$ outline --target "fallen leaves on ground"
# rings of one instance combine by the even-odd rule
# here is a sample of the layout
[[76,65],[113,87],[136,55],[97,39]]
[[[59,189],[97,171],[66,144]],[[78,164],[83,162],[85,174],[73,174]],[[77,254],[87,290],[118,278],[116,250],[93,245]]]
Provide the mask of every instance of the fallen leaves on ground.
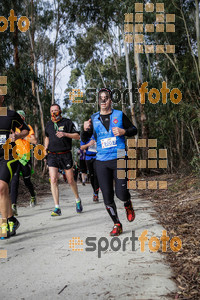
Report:
[[146,180],[161,180],[159,181],[167,180],[168,184],[168,190],[143,190],[139,191],[142,196],[151,200],[158,214],[158,218],[160,222],[166,230],[170,239],[175,236],[178,236],[182,242],[182,247],[180,251],[174,252],[168,247],[167,253],[162,253],[167,255],[167,259],[170,263],[174,273],[173,279],[175,280],[179,290],[176,294],[171,294],[172,299],[185,299],[200,300],[200,182],[199,178],[192,175],[188,176],[167,174],[147,178],[145,177]]

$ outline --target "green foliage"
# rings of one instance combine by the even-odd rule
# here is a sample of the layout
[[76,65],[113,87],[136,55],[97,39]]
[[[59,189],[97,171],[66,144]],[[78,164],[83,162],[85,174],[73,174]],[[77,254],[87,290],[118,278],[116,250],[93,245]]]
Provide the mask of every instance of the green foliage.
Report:
[[[64,114],[72,119],[81,130],[84,121],[88,119],[98,108],[97,104],[87,104],[86,93],[87,88],[93,88],[97,91],[104,86],[112,89],[116,88],[123,92],[128,86],[126,64],[123,40],[124,13],[134,13],[134,4],[142,2],[138,0],[134,1],[128,0],[121,1],[115,0],[98,0],[70,1],[58,0],[52,3],[48,1],[33,1],[33,8],[31,2],[23,1],[2,0],[1,5],[1,16],[9,17],[11,7],[17,16],[26,15],[33,16],[30,32],[34,37],[34,48],[38,69],[33,70],[33,60],[29,35],[19,32],[12,33],[8,30],[0,34],[1,55],[0,60],[1,75],[8,75],[8,94],[5,101],[15,109],[23,109],[27,112],[29,121],[38,125],[40,138],[41,134],[40,117],[37,100],[33,93],[32,81],[37,82],[45,123],[49,118],[49,107],[51,103],[51,94],[53,67],[53,57],[57,54],[57,63],[62,61],[64,66],[70,62],[71,72],[70,80],[66,84],[66,90]],[[199,129],[200,125],[200,84],[199,79],[197,42],[195,21],[195,1],[191,0],[182,1],[176,0],[171,1],[163,0],[165,13],[176,14],[176,33],[145,33],[146,42],[160,45],[175,44],[176,48],[176,54],[140,54],[143,82],[148,81],[148,91],[152,88],[162,89],[162,81],[166,81],[169,89],[178,88],[182,93],[183,97],[181,102],[177,105],[171,103],[169,93],[167,104],[162,104],[161,99],[159,103],[154,105],[149,103],[147,94],[144,109],[146,119],[143,125],[141,121],[141,109],[137,92],[135,96],[136,102],[134,108],[140,137],[142,137],[142,126],[146,126],[149,138],[156,138],[160,148],[169,148],[170,160],[175,170],[185,160],[191,163],[192,168],[199,170],[199,160],[198,156],[200,135]],[[131,78],[134,88],[136,88],[136,71],[134,57],[133,44],[129,44],[128,50]],[[83,92],[84,103],[80,104],[71,103],[68,94],[73,88],[81,88]],[[148,13],[144,11],[144,24],[155,24],[156,12]],[[60,22],[58,40],[56,46],[54,42],[56,25],[58,18]],[[130,119],[130,104],[127,100],[124,109]],[[68,51],[69,57],[64,59],[63,49]],[[122,109],[122,102],[113,105],[118,109]],[[59,6],[60,10],[54,9],[54,3]],[[74,141],[74,148],[78,147],[78,141]],[[158,1],[152,0],[155,6]]]

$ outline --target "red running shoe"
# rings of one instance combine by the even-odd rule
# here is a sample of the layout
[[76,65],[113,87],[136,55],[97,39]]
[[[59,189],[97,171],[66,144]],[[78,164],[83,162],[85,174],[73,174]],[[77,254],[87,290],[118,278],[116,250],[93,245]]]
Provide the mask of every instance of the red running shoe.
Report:
[[134,221],[135,217],[135,213],[132,205],[132,202],[129,203],[131,204],[127,207],[125,207],[127,216],[127,220],[130,222]]
[[114,224],[113,230],[110,232],[110,236],[118,236],[123,232],[122,228],[122,224],[118,223],[119,224]]

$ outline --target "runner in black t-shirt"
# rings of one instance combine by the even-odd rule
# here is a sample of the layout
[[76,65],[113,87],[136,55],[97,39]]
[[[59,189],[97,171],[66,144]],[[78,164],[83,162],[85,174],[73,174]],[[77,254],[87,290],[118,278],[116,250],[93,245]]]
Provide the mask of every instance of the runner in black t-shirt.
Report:
[[52,194],[54,199],[55,207],[54,211],[51,214],[51,216],[57,216],[61,215],[61,210],[59,204],[58,176],[58,170],[59,168],[64,170],[68,181],[71,187],[76,199],[76,209],[77,213],[82,213],[82,206],[80,198],[78,193],[77,184],[74,180],[73,171],[73,161],[71,151],[72,143],[72,139],[79,139],[80,136],[71,120],[66,118],[62,118],[60,106],[58,104],[54,104],[50,106],[51,120],[47,123],[45,131],[46,136],[45,141],[45,148],[48,155],[47,158],[47,163],[49,167],[49,173],[50,177]]
[[[14,159],[12,155],[12,149],[15,145],[15,140],[26,137],[28,135],[29,129],[27,125],[23,121],[19,115],[14,111],[9,110],[5,107],[2,106],[5,96],[1,95],[1,89],[0,91],[0,210],[2,218],[1,231],[1,238],[5,237],[9,237],[16,234],[16,230],[20,224],[18,220],[13,216],[10,198],[9,197],[9,184],[12,178],[13,173],[15,172],[18,164],[18,160]],[[19,133],[15,133],[15,127],[20,128],[21,132]]]

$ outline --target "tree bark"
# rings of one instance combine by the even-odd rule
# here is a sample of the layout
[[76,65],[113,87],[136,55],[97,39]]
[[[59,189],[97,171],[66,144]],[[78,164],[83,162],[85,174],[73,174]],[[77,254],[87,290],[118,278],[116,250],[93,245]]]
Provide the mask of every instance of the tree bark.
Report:
[[[110,45],[113,58],[114,66],[115,66],[116,74],[119,75],[119,72],[116,58],[113,48],[111,36],[109,30],[108,33],[109,43]],[[118,81],[117,79],[118,87],[121,91],[122,87],[122,83],[120,79],[118,79]],[[121,101],[122,105],[122,111],[125,112],[125,106],[123,102],[123,100]]]
[[[60,9],[59,0],[58,2],[57,11],[57,15],[56,32],[56,37],[55,37],[53,50],[54,56],[53,54],[54,58],[54,63],[53,76],[52,93],[52,104],[54,103],[55,99],[54,100],[55,96],[55,92],[56,78],[57,59],[57,53],[58,55],[57,46],[58,39],[60,24]],[[57,1],[54,1],[54,5],[55,3]]]
[[[142,73],[141,62],[139,53],[136,53],[135,48],[134,46],[134,58],[136,74],[137,86],[138,90],[140,88],[143,82],[143,77]],[[145,125],[146,117],[146,116],[144,108],[144,104],[141,104],[140,98],[139,100],[138,98],[140,113],[140,117],[142,138],[147,140],[148,138],[148,129],[146,123]],[[139,93],[138,96],[139,98]]]
[[19,59],[18,44],[18,28],[16,25],[15,27],[13,40],[14,48],[14,58],[15,68],[18,69],[20,65]]
[[121,30],[123,37],[124,48],[125,54],[126,68],[126,72],[128,84],[129,98],[130,105],[131,111],[131,119],[133,124],[137,127],[137,123],[135,115],[135,109],[134,111],[135,105],[133,102],[133,89],[132,85],[131,76],[130,66],[128,50],[127,45],[125,41],[124,33],[123,30],[123,26]]
[[100,70],[97,64],[95,59],[93,60],[94,62],[96,67],[99,74],[104,87],[105,89],[106,87],[106,85]]
[[[35,81],[34,84],[36,92],[36,96],[39,108],[40,114],[41,127],[42,131],[43,142],[44,142],[45,136],[44,118],[43,111],[40,99],[38,84]],[[35,73],[37,73],[37,64],[35,55],[33,47],[33,45],[31,35],[29,30],[29,35],[31,47],[33,56],[34,68]]]
[[[35,30],[35,24],[34,7],[33,0],[31,0],[31,33],[29,36],[31,43],[31,66],[33,77],[31,84],[32,86],[32,93],[34,100],[36,97],[35,87],[34,74],[35,70],[34,69],[34,50],[35,42],[34,44]],[[33,107],[34,123],[34,131],[37,141],[39,137],[38,128],[37,118],[38,112],[37,107],[34,101]],[[37,159],[34,158],[34,155],[33,157],[33,163],[34,169],[35,169],[38,163]]]
[[118,38],[119,52],[119,57],[120,59],[122,55],[121,54],[121,46],[120,33],[120,29],[118,26]]
[[196,8],[196,30],[197,42],[198,56],[198,60],[199,72],[200,70],[200,31],[199,16],[199,0],[195,0]]

